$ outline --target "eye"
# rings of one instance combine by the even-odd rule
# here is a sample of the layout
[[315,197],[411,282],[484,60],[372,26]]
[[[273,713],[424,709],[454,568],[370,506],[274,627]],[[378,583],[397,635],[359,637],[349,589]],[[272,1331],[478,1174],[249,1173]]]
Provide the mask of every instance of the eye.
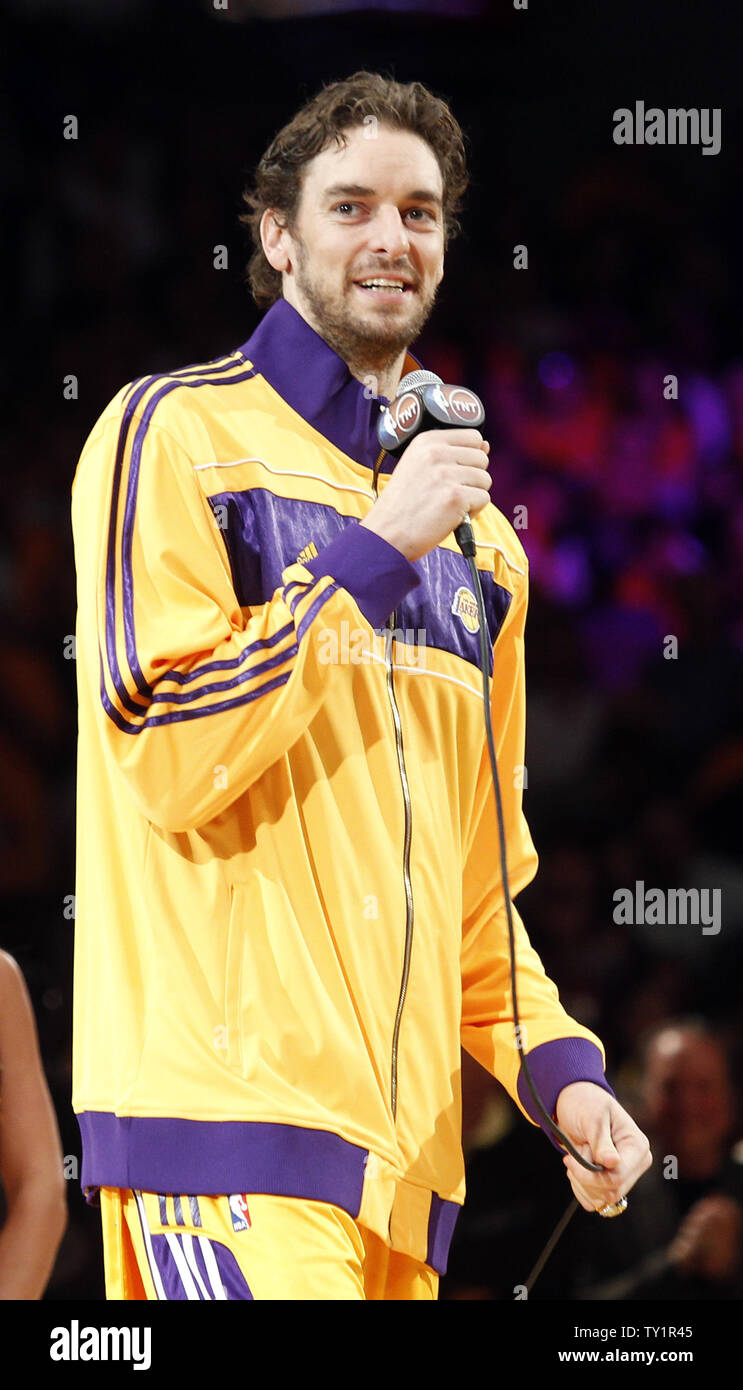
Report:
[[[416,215],[414,220],[419,221],[426,219],[430,221],[435,220],[435,216],[430,210],[422,208],[412,208],[407,211],[406,216]],[[346,216],[346,209],[350,213],[359,210],[360,205],[352,202],[344,202],[334,206],[332,210]]]

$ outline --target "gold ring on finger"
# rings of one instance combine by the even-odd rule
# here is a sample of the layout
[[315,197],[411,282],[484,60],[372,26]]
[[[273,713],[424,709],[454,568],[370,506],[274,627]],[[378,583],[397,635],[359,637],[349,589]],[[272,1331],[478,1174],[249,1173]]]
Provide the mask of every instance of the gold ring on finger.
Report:
[[599,1215],[606,1218],[612,1218],[621,1214],[627,1209],[628,1203],[627,1198],[623,1196],[615,1203],[605,1205],[601,1208],[596,1209]]

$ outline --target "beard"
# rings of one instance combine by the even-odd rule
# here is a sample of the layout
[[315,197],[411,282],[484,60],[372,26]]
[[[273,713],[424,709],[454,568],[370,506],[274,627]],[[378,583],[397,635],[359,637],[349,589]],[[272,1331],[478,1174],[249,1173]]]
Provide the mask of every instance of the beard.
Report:
[[[420,334],[432,311],[438,288],[436,284],[425,298],[419,286],[411,293],[410,307],[404,316],[392,309],[388,314],[370,309],[367,316],[351,302],[352,288],[329,291],[310,271],[305,243],[295,234],[297,253],[295,274],[297,288],[311,312],[317,330],[330,347],[348,364],[354,368],[383,370],[394,363],[399,356]],[[394,275],[394,271],[388,270],[387,274]]]

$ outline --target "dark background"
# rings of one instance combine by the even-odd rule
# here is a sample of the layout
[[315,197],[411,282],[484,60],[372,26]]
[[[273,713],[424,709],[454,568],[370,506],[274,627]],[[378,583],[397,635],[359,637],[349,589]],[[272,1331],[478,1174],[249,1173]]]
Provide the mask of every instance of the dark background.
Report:
[[[249,248],[237,222],[241,191],[272,135],[320,85],[364,67],[425,84],[448,101],[468,136],[472,177],[461,238],[451,244],[437,310],[414,350],[426,366],[474,388],[486,400],[497,504],[510,518],[525,504],[532,593],[527,631],[528,784],[525,805],[542,866],[518,906],[568,1009],[603,1037],[614,1088],[630,1097],[637,1080],[636,1040],[655,1022],[691,1011],[707,1019],[738,1056],[743,877],[739,851],[743,781],[741,582],[743,578],[743,355],[740,344],[740,62],[743,22],[721,3],[596,3],[425,5],[293,17],[274,5],[269,20],[244,5],[35,2],[5,6],[3,263],[7,272],[1,433],[6,500],[0,515],[0,944],[16,956],[30,986],[65,1155],[79,1156],[79,1134],[70,1103],[72,923],[64,899],[74,893],[75,668],[64,641],[75,629],[75,581],[69,513],[71,481],[84,440],[109,399],[129,379],[229,352],[248,337],[260,317],[242,279]],[[690,925],[649,929],[614,925],[612,893],[641,879],[653,887],[722,887],[723,928],[717,937]],[[612,112],[642,98],[647,105],[722,108],[722,149],[715,157],[696,147],[615,146]],[[70,1225],[47,1297],[102,1298],[98,1217],[69,1182]],[[515,244],[528,245],[529,270],[513,269]],[[663,377],[678,376],[678,401],[663,398]],[[212,268],[216,244],[229,248],[229,269]],[[75,114],[80,138],[63,139],[63,120]],[[78,400],[64,399],[63,379],[78,377]],[[546,1139],[529,1130],[528,1142],[552,1159]],[[677,659],[663,657],[667,635],[678,637]],[[544,1211],[543,1240],[561,1211]]]

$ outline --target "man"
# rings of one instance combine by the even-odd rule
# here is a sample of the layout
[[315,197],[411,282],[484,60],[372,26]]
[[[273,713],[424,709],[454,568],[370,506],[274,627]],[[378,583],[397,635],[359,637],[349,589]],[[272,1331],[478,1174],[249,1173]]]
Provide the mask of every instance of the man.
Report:
[[[83,1187],[100,1195],[109,1297],[356,1299],[434,1298],[464,1191],[460,1130],[460,1039],[535,1120],[514,1044],[505,920],[468,570],[450,533],[467,511],[473,517],[493,654],[493,715],[503,775],[511,893],[531,880],[537,865],[512,770],[523,761],[526,558],[511,527],[488,501],[487,442],[472,428],[418,436],[394,467],[375,441],[380,411],[417,360],[406,351],[431,312],[466,175],[462,135],[448,108],[423,88],[362,72],[322,90],[277,136],[261,161],[247,219],[257,240],[250,281],[265,316],[246,345],[222,360],[128,385],[103,413],[83,451],[72,492],[78,577],[79,801],[74,1104],[83,1133]],[[596,1176],[565,1157],[571,1184],[590,1210],[617,1202],[650,1162],[647,1143],[606,1085],[599,1039],[565,1014],[516,916],[520,1005],[534,1076],[550,1112],[607,1171]]]
[[730,1141],[735,1132],[735,1095],[730,1058],[721,1035],[697,1018],[670,1020],[655,1027],[645,1040],[639,1056],[640,1111],[660,1160],[640,1190],[626,1221],[612,1223],[605,1241],[599,1242],[589,1223],[584,1230],[580,1264],[585,1276],[578,1297],[608,1300],[739,1300],[743,1294],[743,1166]]

